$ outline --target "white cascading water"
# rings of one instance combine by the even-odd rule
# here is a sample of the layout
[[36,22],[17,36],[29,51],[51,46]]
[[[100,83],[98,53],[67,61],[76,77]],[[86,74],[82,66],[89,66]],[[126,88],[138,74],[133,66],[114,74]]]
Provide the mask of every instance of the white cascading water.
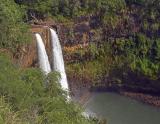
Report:
[[51,69],[47,54],[45,48],[43,41],[40,35],[40,34],[37,33],[35,34],[37,42],[38,53],[39,65],[42,70],[46,75],[51,72]]
[[50,29],[51,35],[52,50],[53,60],[53,67],[54,71],[56,71],[60,73],[60,83],[63,90],[67,91],[69,90],[66,74],[64,64],[63,56],[61,47],[58,36],[54,30],[52,29]]

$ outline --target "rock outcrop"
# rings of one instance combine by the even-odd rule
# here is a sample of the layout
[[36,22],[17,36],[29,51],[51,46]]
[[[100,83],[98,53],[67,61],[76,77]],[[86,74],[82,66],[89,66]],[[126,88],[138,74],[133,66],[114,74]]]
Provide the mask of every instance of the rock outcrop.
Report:
[[[67,49],[78,48],[84,48],[84,50],[89,43],[90,42],[98,42],[103,40],[103,33],[99,23],[96,22],[98,21],[96,17],[84,16],[83,17],[79,17],[77,18],[73,21],[69,23],[55,23],[54,21],[38,22],[31,24],[31,31],[33,34],[33,38],[32,43],[26,45],[22,47],[18,50],[18,54],[16,54],[14,55],[15,63],[21,66],[22,67],[37,67],[38,65],[37,57],[36,40],[34,36],[34,33],[38,33],[41,34],[42,37],[50,60],[51,60],[51,49],[50,40],[51,42],[49,28],[52,28],[56,30],[59,36],[62,47],[65,51],[64,54],[66,54],[66,52],[71,52]],[[73,58],[71,57],[70,59],[66,59],[70,57],[66,56],[65,57],[66,60],[70,60]]]
[[51,51],[50,38],[50,34],[48,28],[43,26],[44,25],[33,25],[31,29],[31,31],[33,35],[32,34],[32,39],[31,43],[29,43],[25,45],[24,45],[18,49],[15,55],[13,55],[14,60],[15,64],[16,64],[24,68],[31,67],[38,67],[38,63],[37,48],[36,40],[34,35],[35,33],[39,33],[41,35],[44,42],[46,48],[47,48],[46,50],[49,57],[51,60]]

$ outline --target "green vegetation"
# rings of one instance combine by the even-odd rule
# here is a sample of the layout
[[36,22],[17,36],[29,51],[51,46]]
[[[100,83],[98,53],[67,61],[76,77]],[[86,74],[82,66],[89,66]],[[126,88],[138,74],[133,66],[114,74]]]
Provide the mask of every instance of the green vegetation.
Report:
[[116,41],[112,43],[112,53],[114,56],[115,57],[119,57],[119,56],[128,58],[124,60],[123,59],[122,63],[129,63],[126,65],[130,66],[126,68],[131,68],[131,70],[138,73],[143,74],[153,79],[157,79],[159,74],[160,67],[159,58],[159,54],[160,50],[159,47],[159,43],[160,43],[158,39],[157,40],[153,40],[147,37],[143,34],[138,33],[133,40],[131,37],[130,39],[119,38],[115,40]]
[[[0,55],[0,67],[1,65],[0,72],[0,97],[1,95],[0,104],[0,121],[6,123],[9,121],[9,123],[13,124],[17,123],[21,123],[21,122],[29,124],[53,124],[51,123],[60,124],[89,124],[93,123],[91,121],[84,118],[81,114],[81,109],[73,103],[71,102],[66,102],[66,96],[64,91],[62,91],[59,85],[57,77],[58,75],[54,73],[49,74],[46,78],[43,76],[42,72],[36,69],[31,69],[23,70],[12,65],[6,56],[2,55]],[[46,82],[45,84],[43,83]]]
[[[92,83],[97,86],[97,85],[107,83],[129,84],[143,87],[147,86],[156,88],[160,88],[159,78],[160,70],[160,24],[159,20],[160,14],[160,0],[1,0],[0,9],[0,50],[5,50],[16,53],[21,46],[31,41],[31,36],[29,32],[29,22],[48,19],[49,18],[66,23],[70,22],[74,24],[73,19],[80,16],[92,16],[96,15],[99,19],[98,23],[100,23],[98,29],[94,32],[98,33],[99,28],[104,35],[103,40],[97,43],[90,43],[87,49],[79,49],[71,53],[66,53],[70,56],[76,56],[77,60],[67,64],[67,70],[69,78],[75,77],[82,82],[85,80]],[[3,106],[0,110],[0,123],[22,123],[49,124],[53,123],[58,124],[82,124],[95,123],[82,117],[80,108],[73,103],[67,103],[65,97],[65,92],[61,90],[60,86],[58,84],[57,78],[58,74],[54,73],[50,74],[46,77],[42,74],[40,70],[32,68],[26,69],[22,69],[12,64],[5,55],[0,54],[0,107]],[[131,74],[135,76],[144,78],[150,81],[150,85],[144,83],[134,82],[128,82],[129,76]]]
[[112,53],[109,51],[111,51],[108,43],[106,44],[96,45],[95,43],[91,43],[88,47],[87,49],[82,49],[78,50],[68,55],[71,56],[76,56],[80,58],[76,61],[71,63],[68,63],[66,69],[68,73],[68,77],[72,79],[75,77],[76,77],[76,79],[80,84],[87,83],[93,83],[94,86],[96,86],[102,83],[105,76],[109,75],[109,74],[113,67],[114,63],[112,59],[113,59],[110,53]]
[[[144,79],[144,78],[151,81],[152,82],[158,82],[155,84],[156,83],[149,84],[150,89],[153,86],[155,89],[155,85],[157,86],[156,89],[160,88],[158,83],[159,77],[160,68],[159,57],[159,51],[160,53],[159,44],[160,43],[159,39],[154,40],[141,33],[139,33],[134,35],[134,37],[124,38],[116,38],[112,41],[109,40],[108,43],[104,43],[100,45],[96,45],[95,43],[90,44],[88,48],[87,49],[83,49],[77,50],[69,55],[70,56],[79,56],[79,59],[73,63],[68,63],[67,68],[68,75],[70,79],[74,79],[76,77],[77,80],[83,84],[85,82],[92,82],[93,87],[94,86],[107,86],[115,83],[119,85],[125,84],[128,85],[132,85],[133,81],[135,83],[136,83],[137,88],[139,86],[145,88],[147,87],[143,84],[145,83],[136,82],[132,79],[129,79],[130,74],[137,75],[137,79],[139,75],[140,76]],[[128,82],[128,80],[133,80],[132,82]],[[106,82],[107,79],[107,84]]]
[[[83,78],[79,81],[84,81],[83,79],[89,80],[95,84],[101,83],[102,86],[104,81],[107,77],[107,81],[114,83],[116,82],[119,83],[130,84],[135,83],[134,85],[138,85],[142,87],[149,85],[149,87],[156,86],[159,88],[159,84],[160,64],[159,60],[160,54],[160,50],[159,46],[160,42],[159,37],[160,39],[159,29],[160,31],[160,26],[159,19],[160,13],[159,6],[160,8],[159,0],[155,0],[151,1],[147,0],[139,0],[111,1],[99,0],[94,7],[89,9],[92,14],[95,8],[97,14],[101,17],[101,26],[106,32],[103,34],[107,36],[104,41],[99,41],[104,48],[103,47],[99,48],[98,42],[96,48],[91,43],[89,48],[94,48],[90,51],[80,50],[84,52],[76,51],[72,54],[79,53],[79,56],[82,56],[80,60],[86,59],[88,61],[78,61],[74,63],[68,64],[68,72],[75,77],[77,73],[79,78]],[[131,74],[132,74],[131,79],[133,76],[135,80],[129,79]],[[103,5],[106,10],[102,11],[103,9]],[[98,52],[100,51],[104,51],[104,53]],[[97,58],[92,56],[97,55]],[[151,82],[147,84],[144,82]],[[105,8],[111,8],[108,10]],[[139,79],[141,76],[141,82]],[[130,81],[133,80],[133,82]]]
[[[28,17],[32,19],[36,18],[40,18],[42,19],[46,17],[47,16],[54,16],[59,17],[60,15],[65,17],[66,18],[71,18],[76,17],[82,15],[88,15],[94,13],[102,12],[102,14],[109,15],[112,13],[113,13],[122,9],[125,7],[125,0],[118,0],[120,1],[114,0],[107,0],[109,1],[103,0],[95,0],[97,1],[89,0],[31,0],[14,0],[19,4],[25,6],[25,8],[28,13]],[[108,13],[109,10],[110,13]]]
[[11,50],[14,51],[18,48],[18,46],[23,44],[29,42],[31,38],[28,30],[28,26],[23,22],[24,13],[22,9],[13,1],[15,0],[1,0],[0,9],[0,48],[6,48]]
[[3,124],[8,124],[6,123],[13,124],[27,124],[27,123],[23,121],[20,119],[19,120],[18,113],[13,112],[10,106],[11,105],[6,104],[3,96],[2,98],[1,96],[0,101],[0,109],[1,107],[0,112],[0,123]]
[[[18,67],[11,62],[9,55],[7,55],[0,53],[0,123],[7,124],[7,123],[14,124],[53,124],[51,123],[58,124],[94,124],[95,122],[82,116],[82,111],[79,106],[75,105],[72,101],[67,102],[66,97],[67,99],[66,92],[62,90],[59,84],[58,79],[58,74],[54,72],[48,75],[49,76],[44,76],[42,72],[38,69],[33,68],[23,69]],[[14,0],[2,0],[0,6],[0,50],[4,50],[12,52],[13,54],[17,52],[18,48],[27,43],[31,40],[31,36],[29,32],[28,24],[25,22],[27,18],[25,9],[29,9],[24,5],[20,5],[16,4]],[[35,9],[41,10],[42,12],[47,13],[48,9],[44,8],[44,6],[39,5],[36,3]],[[44,1],[42,5],[48,6],[49,4]],[[26,5],[30,5],[30,4],[26,1]]]

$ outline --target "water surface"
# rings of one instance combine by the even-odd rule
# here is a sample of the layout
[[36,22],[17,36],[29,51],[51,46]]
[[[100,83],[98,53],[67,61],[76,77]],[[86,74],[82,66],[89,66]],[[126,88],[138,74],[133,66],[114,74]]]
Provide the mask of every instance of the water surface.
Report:
[[135,100],[131,99],[127,97],[112,93],[94,93],[84,106],[86,110],[87,113],[92,114],[94,113],[95,114],[99,117],[107,119],[108,124],[160,124],[160,108],[159,108],[144,104]]

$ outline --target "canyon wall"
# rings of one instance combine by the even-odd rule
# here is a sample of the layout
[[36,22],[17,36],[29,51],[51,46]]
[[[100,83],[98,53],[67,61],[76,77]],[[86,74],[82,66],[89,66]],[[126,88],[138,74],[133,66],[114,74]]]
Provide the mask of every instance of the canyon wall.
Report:
[[[67,75],[70,85],[71,91],[77,91],[78,88],[85,87],[89,87],[93,86],[95,82],[97,83],[94,78],[97,77],[98,79],[98,85],[106,90],[106,87],[115,87],[115,89],[119,89],[119,84],[121,88],[122,82],[117,85],[117,80],[110,79],[113,75],[108,76],[108,75],[105,71],[99,75],[99,71],[97,71],[107,67],[105,66],[109,66],[109,61],[102,60],[106,62],[102,63],[99,62],[96,66],[95,63],[91,60],[88,61],[89,55],[83,58],[78,54],[71,54],[78,49],[81,49],[81,51],[88,51],[88,44],[93,43],[99,44],[110,41],[110,42],[116,38],[128,38],[130,35],[140,31],[136,18],[130,17],[130,21],[126,21],[123,17],[127,16],[124,14],[117,24],[116,24],[115,28],[109,25],[103,24],[100,15],[86,16],[77,17],[73,20],[69,22],[65,22],[61,23],[55,22],[53,20],[48,22],[38,22],[31,24],[31,31],[33,34],[33,38],[32,43],[24,46],[20,48],[13,58],[15,59],[15,63],[19,65],[24,68],[31,67],[38,67],[38,61],[37,54],[36,41],[33,33],[40,33],[42,37],[50,60],[51,60],[51,46],[50,42],[51,40],[50,36],[49,27],[55,29],[59,37],[62,46],[66,68]],[[131,73],[126,80],[124,88],[125,89],[140,91],[152,91],[157,93],[157,91],[150,88],[151,86],[155,89],[157,89],[156,86],[157,82],[149,79],[140,75],[140,78],[132,73]],[[86,68],[78,74],[76,66],[80,68]],[[121,73],[117,75],[122,75],[122,78],[127,78]],[[93,68],[97,66],[96,73]],[[98,68],[101,63],[102,68]],[[77,63],[83,63],[79,65]],[[146,81],[148,85],[146,87]],[[135,87],[136,84],[139,87]],[[92,70],[88,69],[92,68]],[[97,88],[97,84],[95,87]],[[146,89],[149,87],[150,89]],[[89,72],[92,71],[93,69],[93,72]],[[145,89],[142,88],[145,87]],[[75,63],[75,68],[74,66]],[[118,73],[117,69],[116,70]]]
[[31,31],[33,34],[33,39],[31,43],[24,46],[18,49],[18,53],[17,53],[14,55],[15,63],[23,67],[37,67],[38,65],[37,53],[36,44],[36,40],[34,34],[34,33],[38,33],[42,36],[46,49],[47,52],[49,56],[49,59],[51,59],[51,49],[50,40],[51,42],[50,36],[49,27],[55,29],[60,39],[61,44],[64,51],[65,60],[68,60],[69,57],[65,56],[66,52],[68,52],[73,48],[85,48],[91,42],[98,42],[102,41],[104,37],[103,36],[102,29],[98,24],[97,20],[94,20],[90,17],[80,17],[69,23],[55,23],[54,21],[38,23],[34,24],[31,25]]
[[[70,61],[73,59],[77,59],[77,55],[76,57],[67,56],[67,52],[69,52],[75,49],[82,48],[82,49],[87,47],[90,42],[98,44],[107,41],[115,40],[112,38],[125,37],[129,37],[130,35],[139,31],[138,20],[131,14],[133,13],[124,13],[126,12],[118,14],[117,16],[118,20],[119,21],[115,23],[115,27],[111,24],[104,24],[103,21],[102,16],[100,13],[95,15],[83,16],[77,17],[69,21],[61,23],[57,22],[53,20],[46,21],[40,22],[42,21],[36,22],[32,22],[31,27],[31,32],[34,34],[35,33],[39,33],[41,34],[45,44],[50,59],[50,52],[49,52],[51,48],[50,41],[50,34],[48,28],[48,27],[52,28],[56,30],[59,36],[62,47],[64,52],[64,56],[66,61]],[[18,59],[18,63],[23,67],[37,66],[36,45],[34,35],[33,35],[33,40],[31,44],[29,45],[24,46],[21,51],[21,55],[16,55]],[[127,16],[131,19],[128,22],[125,18]]]

